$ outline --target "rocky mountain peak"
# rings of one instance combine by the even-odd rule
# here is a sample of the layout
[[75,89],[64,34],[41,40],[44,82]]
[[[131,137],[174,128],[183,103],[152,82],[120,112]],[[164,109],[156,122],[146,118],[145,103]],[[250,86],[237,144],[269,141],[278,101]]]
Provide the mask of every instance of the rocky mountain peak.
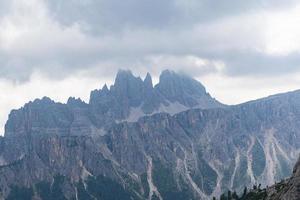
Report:
[[109,90],[107,86],[107,84],[104,84],[103,88],[102,86],[102,92],[107,93],[109,92]]
[[134,99],[138,98],[139,99],[143,90],[143,82],[141,78],[139,77],[135,77],[130,70],[119,70],[119,71],[116,77],[114,85],[112,85],[110,90],[121,100],[128,101],[125,99]]
[[140,84],[143,82],[141,78],[139,77],[135,77],[130,70],[119,70],[115,79],[114,88],[119,88],[123,89],[123,88],[131,86],[135,84],[139,85]]
[[154,88],[153,87],[152,78],[150,74],[151,73],[147,73],[146,78],[145,76],[144,82],[145,88],[150,89]]
[[87,104],[79,98],[71,97],[70,97],[67,102],[67,106],[68,105],[72,107],[79,107],[86,106]]
[[125,70],[122,69],[118,70],[115,81],[116,83],[118,79],[126,77],[134,77],[134,75],[133,75],[131,70]]
[[[154,87],[153,86],[151,75],[148,72],[144,80],[139,77],[134,76],[130,70],[120,70],[115,78],[115,82],[109,89],[106,84],[102,88],[91,92],[89,104],[87,104],[79,99],[70,98],[67,104],[56,103],[49,98],[45,97],[30,103],[25,109],[16,111],[10,118],[7,126],[10,133],[16,132],[17,127],[13,127],[13,124],[22,124],[14,122],[17,120],[23,121],[22,130],[28,129],[27,124],[34,119],[36,124],[45,123],[43,127],[47,127],[45,124],[51,124],[51,126],[68,126],[71,120],[76,118],[86,122],[90,119],[90,122],[99,128],[118,121],[136,121],[143,116],[161,112],[165,112],[172,115],[194,107],[204,108],[217,107],[223,106],[207,94],[201,83],[185,75],[176,73],[172,71],[166,70],[160,75],[160,83]],[[34,117],[27,117],[27,114],[34,115]],[[69,127],[66,127],[66,134]],[[30,125],[30,128],[35,127]],[[39,129],[40,133],[43,130]]]
[[189,94],[205,95],[206,93],[205,87],[199,82],[196,80],[185,74],[180,74],[169,70],[164,70],[160,76],[160,80],[158,86],[157,84],[157,88],[164,93],[168,94],[166,95],[175,96],[180,95],[184,93]]
[[46,97],[42,97],[44,98],[34,100],[33,104],[34,103],[49,104],[54,103],[54,101],[48,97],[44,96]]
[[[160,83],[150,90],[146,89],[152,83],[150,74],[143,80],[126,71],[118,74],[116,82],[109,91],[106,85],[101,89],[92,91],[90,103],[80,107],[76,106],[82,103],[80,99],[70,98],[67,104],[57,103],[48,98],[39,99],[29,103],[20,109],[12,111],[6,124],[5,137],[0,139],[0,199],[13,199],[5,197],[24,191],[38,198],[60,187],[59,194],[64,195],[63,199],[76,199],[76,194],[83,199],[103,199],[101,195],[107,191],[114,195],[110,190],[120,183],[119,191],[126,191],[139,197],[125,198],[123,194],[118,199],[153,199],[159,195],[165,200],[183,199],[210,199],[229,189],[241,192],[245,186],[251,186],[256,183],[270,185],[290,175],[300,148],[300,91],[271,97],[244,104],[225,107],[215,100],[207,93],[201,83],[187,76],[170,71],[163,71]],[[299,197],[297,189],[299,181],[300,160],[294,170],[294,176],[287,182],[289,194]],[[281,195],[288,194],[280,190],[282,184],[271,189]],[[61,175],[58,186],[55,175]],[[40,183],[46,187],[43,191],[39,189]],[[99,192],[92,193],[95,186]],[[104,181],[103,177],[107,178],[110,182]],[[289,197],[276,199],[294,199]]]
[[168,70],[166,70],[161,73],[159,80],[159,84],[155,85],[156,90],[171,102],[178,102],[183,105],[187,107],[198,107],[203,108],[214,107],[218,107],[223,106],[215,100],[207,93],[205,88],[200,82],[185,74],[178,73]]

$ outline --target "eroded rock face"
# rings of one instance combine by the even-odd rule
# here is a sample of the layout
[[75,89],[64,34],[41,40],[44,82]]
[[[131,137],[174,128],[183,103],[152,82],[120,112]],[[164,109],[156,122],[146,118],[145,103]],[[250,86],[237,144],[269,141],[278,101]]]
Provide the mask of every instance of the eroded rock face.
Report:
[[[250,186],[256,183],[270,185],[279,180],[289,176],[296,161],[300,147],[300,91],[270,97],[235,106],[223,106],[209,96],[202,85],[188,78],[167,71],[162,74],[160,85],[153,87],[149,74],[144,81],[135,77],[129,72],[119,72],[116,83],[110,90],[105,85],[102,90],[92,92],[91,102],[87,104],[78,99],[70,98],[67,104],[56,103],[47,98],[29,103],[19,110],[12,111],[6,126],[5,138],[0,139],[0,185],[2,197],[7,197],[11,194],[25,193],[29,196],[42,198],[43,193],[57,194],[43,191],[55,191],[59,188],[66,199],[94,199],[107,194],[106,184],[118,189],[117,193],[133,199],[210,199],[228,189],[241,191],[246,185]],[[186,108],[193,108],[176,114],[170,114],[157,110],[152,113],[151,109],[163,104],[165,111],[171,112],[170,101]],[[142,109],[140,118],[131,121],[126,119],[137,105]],[[212,104],[202,104],[206,109],[194,108],[200,106],[204,98]],[[54,181],[59,187],[53,188]],[[44,185],[42,192],[37,189]],[[155,100],[149,101],[150,96]]]
[[295,166],[293,172],[293,177],[300,177],[300,159],[299,157],[298,161]]
[[280,199],[289,200],[298,200],[300,197],[300,159],[299,159],[294,168],[292,176],[288,179],[280,182],[271,187],[267,190],[268,194],[268,199],[273,200],[282,200]]
[[160,81],[158,85],[156,85],[155,89],[170,102],[178,102],[183,105],[189,107],[199,107],[206,108],[217,107],[221,107],[216,100],[212,100],[210,96],[206,91],[205,87],[200,83],[198,81],[194,80],[187,76],[183,75],[179,75],[169,70],[164,70],[160,77]]
[[285,193],[283,197],[287,199],[295,200],[300,198],[300,159],[299,159],[293,171],[293,173],[292,177],[289,182],[290,186],[289,190]]
[[192,108],[202,108],[225,107],[220,103],[211,97],[206,91],[202,84],[195,80],[185,75],[177,74],[171,71],[166,70],[161,74],[159,83],[154,87],[153,87],[151,75],[147,74],[146,78],[143,80],[139,77],[134,77],[130,71],[119,71],[116,78],[114,86],[113,84],[109,90],[106,86],[101,90],[96,90],[92,91],[90,99],[91,114],[94,118],[94,122],[98,127],[109,124],[112,121],[118,120],[119,121],[137,121],[137,119],[145,115],[148,115],[160,112],[165,112],[174,114]]
[[298,200],[300,197],[300,157],[294,168],[292,176],[289,178],[281,181],[269,187],[264,188],[258,187],[257,186],[252,189],[247,193],[244,192],[244,194],[241,198],[241,199],[246,200],[254,200],[252,199],[259,200]]
[[153,88],[152,81],[150,74],[147,75],[144,81],[139,77],[133,76],[131,72],[122,70],[118,72],[114,83],[109,90],[106,85],[100,90],[92,90],[89,105],[79,99],[70,98],[66,104],[57,103],[46,97],[28,103],[21,109],[12,111],[6,125],[5,136],[20,134],[18,135],[37,134],[35,133],[66,135],[83,135],[92,134],[101,129],[108,127],[115,122],[128,121],[132,122],[136,121],[143,116],[161,112],[173,114],[195,107],[200,108],[223,107],[225,106],[211,97],[205,90],[202,84],[191,78],[184,75],[180,75],[170,71],[163,72],[161,76],[161,82]]

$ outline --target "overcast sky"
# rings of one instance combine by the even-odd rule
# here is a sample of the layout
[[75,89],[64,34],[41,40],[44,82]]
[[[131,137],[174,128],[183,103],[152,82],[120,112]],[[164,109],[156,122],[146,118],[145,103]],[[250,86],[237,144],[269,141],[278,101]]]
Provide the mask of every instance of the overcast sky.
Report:
[[230,0],[83,0],[0,0],[0,135],[4,131],[3,127],[11,109],[18,108],[28,101],[37,98],[48,96],[57,101],[65,102],[69,96],[80,97],[88,102],[90,90],[101,87],[105,83],[111,84],[118,69],[131,69],[135,75],[143,77],[149,71],[157,81],[160,72],[164,69],[170,69],[187,73],[196,78],[204,84],[211,95],[224,103],[235,104],[281,92],[300,89],[300,3],[296,0],[254,0],[250,1]]

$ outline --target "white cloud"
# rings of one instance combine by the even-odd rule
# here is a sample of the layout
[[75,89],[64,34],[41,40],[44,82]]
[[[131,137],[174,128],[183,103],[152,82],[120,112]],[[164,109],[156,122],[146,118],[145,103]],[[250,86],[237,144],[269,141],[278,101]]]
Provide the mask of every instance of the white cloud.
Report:
[[272,54],[277,54],[286,55],[290,53],[296,52],[300,52],[300,4],[292,9],[283,11],[268,13],[265,17],[266,22],[266,27],[264,27],[266,48],[266,52]]
[[300,89],[299,87],[300,83],[300,73],[296,73],[275,77],[255,77],[257,78],[249,77],[231,77],[225,76],[221,74],[212,74],[198,78],[206,87],[209,93],[214,97],[224,103],[231,105],[242,103],[271,95]]
[[[271,52],[283,51],[288,53],[296,50],[298,46],[298,34],[296,23],[299,9],[293,8],[278,14],[278,10],[266,11],[261,9],[257,12],[247,12],[237,15],[232,15],[211,21],[203,21],[195,22],[187,28],[174,27],[161,29],[138,27],[123,27],[124,29],[118,32],[112,32],[92,35],[84,31],[84,21],[75,21],[67,26],[62,24],[54,18],[45,1],[39,0],[13,0],[10,12],[0,19],[0,66],[0,76],[16,80],[28,78],[33,71],[37,69],[52,77],[63,78],[79,71],[84,68],[103,73],[107,64],[110,68],[108,75],[112,76],[118,68],[133,68],[138,65],[137,72],[152,71],[160,71],[167,64],[175,69],[186,68],[188,64],[195,66],[191,58],[198,58],[211,62],[217,61],[225,66],[222,72],[235,71],[240,73],[228,73],[242,75],[251,71],[255,73],[255,69],[249,70],[257,65],[272,69],[281,68],[283,66],[265,66],[275,64],[270,61],[274,57],[268,57]],[[158,58],[155,63],[156,70],[149,70],[148,64],[154,61],[153,54]],[[287,58],[285,63],[295,62],[295,58],[291,61]],[[246,66],[250,59],[253,66]],[[290,22],[285,24],[286,20],[281,20],[282,16]],[[256,59],[257,56],[264,57],[263,59]],[[181,63],[184,57],[185,64]],[[211,69],[204,70],[210,73]],[[258,72],[265,72],[263,69]],[[244,55],[240,56],[241,51]]]
[[180,55],[176,56],[172,55],[152,55],[146,57],[143,62],[138,65],[156,66],[160,66],[158,70],[152,70],[155,74],[159,74],[163,69],[171,69],[175,71],[179,71],[183,72],[192,76],[196,76],[205,74],[214,73],[219,73],[223,70],[224,70],[225,65],[222,61],[216,60],[212,60],[203,58],[193,55]]

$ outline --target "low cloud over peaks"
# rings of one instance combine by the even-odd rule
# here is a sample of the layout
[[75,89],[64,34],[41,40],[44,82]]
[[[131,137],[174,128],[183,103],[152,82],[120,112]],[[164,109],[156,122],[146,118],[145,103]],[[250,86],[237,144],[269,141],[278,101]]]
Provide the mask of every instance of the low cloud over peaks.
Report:
[[[112,76],[118,68],[123,67],[146,71],[151,71],[148,66],[159,68],[154,71],[160,71],[171,57],[187,58],[186,64],[190,62],[190,57],[200,58],[210,63],[217,61],[224,63],[226,75],[248,75],[250,64],[253,69],[250,74],[255,73],[255,67],[266,68],[267,70],[258,70],[259,74],[269,70],[282,72],[281,66],[292,68],[286,72],[298,70],[298,47],[290,46],[293,52],[283,55],[269,55],[270,51],[279,49],[282,42],[278,41],[278,46],[270,47],[273,41],[266,35],[274,25],[266,19],[279,13],[287,18],[298,17],[290,14],[290,10],[297,11],[295,1],[283,1],[279,0],[242,2],[233,0],[227,1],[184,1],[180,0],[172,1],[139,1],[135,0],[123,1],[60,1],[14,0],[12,1],[1,1],[0,12],[0,66],[0,77],[21,81],[28,80],[34,71],[42,72],[54,78],[64,78],[80,71],[93,70],[103,72],[107,67],[115,69],[108,75]],[[201,73],[214,71],[214,66],[208,64]],[[153,63],[148,61],[155,56],[160,59]],[[177,63],[172,63],[168,67],[178,68]],[[180,64],[183,69],[187,66]],[[284,46],[286,53],[288,47]]]
[[[29,91],[33,83],[39,83],[39,90],[50,91],[52,87],[60,85],[59,93],[66,96],[78,95],[85,98],[86,93],[80,92],[73,94],[61,84],[66,84],[66,80],[74,80],[75,85],[86,84],[89,90],[96,85],[113,79],[119,68],[130,69],[136,74],[144,75],[149,71],[157,79],[158,74],[165,69],[170,69],[187,73],[202,81],[213,95],[227,103],[234,103],[267,95],[276,92],[275,87],[281,91],[295,89],[300,81],[296,75],[300,73],[300,45],[299,33],[300,5],[298,1],[292,0],[261,0],[249,1],[227,0],[216,1],[206,0],[177,0],[173,1],[143,0],[110,1],[98,0],[68,1],[52,0],[5,0],[0,2],[0,85],[3,92],[0,103],[6,107],[2,119],[6,118],[8,110],[19,105],[26,100],[40,96],[43,92],[33,92],[29,95],[20,95],[17,103],[13,94],[25,86]],[[231,96],[232,91],[237,92],[241,95],[237,97]],[[258,80],[254,82],[249,80],[254,77]]]

